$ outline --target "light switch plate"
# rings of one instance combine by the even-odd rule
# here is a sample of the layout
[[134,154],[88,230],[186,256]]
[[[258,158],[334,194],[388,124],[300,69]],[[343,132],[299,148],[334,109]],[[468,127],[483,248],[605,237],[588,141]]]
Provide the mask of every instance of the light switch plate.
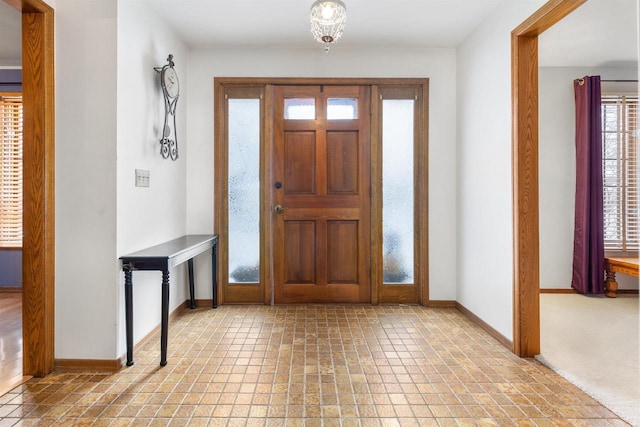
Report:
[[150,170],[135,169],[135,186],[138,187],[149,187],[150,185]]

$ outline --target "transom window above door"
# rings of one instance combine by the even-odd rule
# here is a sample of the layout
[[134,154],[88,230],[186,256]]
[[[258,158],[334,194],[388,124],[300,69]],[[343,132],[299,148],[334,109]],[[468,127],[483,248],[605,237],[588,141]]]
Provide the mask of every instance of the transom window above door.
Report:
[[[358,119],[358,98],[338,98],[330,97],[326,99],[325,109],[327,120],[353,120]],[[284,120],[314,120],[317,118],[316,109],[316,98],[284,98]]]

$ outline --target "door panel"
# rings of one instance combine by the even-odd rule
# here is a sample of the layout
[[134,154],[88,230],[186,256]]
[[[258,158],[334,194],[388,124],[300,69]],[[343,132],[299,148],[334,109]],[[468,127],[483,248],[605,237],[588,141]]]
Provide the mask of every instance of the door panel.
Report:
[[358,284],[358,225],[357,221],[327,221],[327,228],[328,272],[327,282],[332,284],[347,283]]
[[327,190],[328,194],[351,194],[356,195],[358,191],[358,132],[328,132],[327,137]]
[[[281,205],[283,210],[272,212],[273,269],[274,275],[274,302],[279,303],[312,302],[370,302],[370,117],[362,112],[369,111],[369,88],[356,86],[307,86],[301,87],[279,86],[274,88],[274,145],[272,155],[272,206]],[[327,119],[327,104],[330,97],[333,102],[333,115],[337,119]],[[289,119],[285,119],[285,105],[304,108],[287,112]]]
[[315,278],[316,243],[315,240],[316,233],[315,228],[315,221],[297,221],[285,221],[284,250],[285,276],[284,282],[287,284],[298,283],[313,283]]
[[311,195],[315,194],[316,137],[315,132],[301,131],[299,132],[286,132],[284,136],[284,167],[285,181],[287,184],[285,188],[285,194],[307,194]]

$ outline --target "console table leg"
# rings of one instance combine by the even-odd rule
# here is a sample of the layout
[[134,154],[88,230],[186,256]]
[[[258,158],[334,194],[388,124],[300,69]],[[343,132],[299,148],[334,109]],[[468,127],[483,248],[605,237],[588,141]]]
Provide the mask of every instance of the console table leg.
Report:
[[192,258],[188,260],[188,276],[189,280],[190,302],[190,306],[191,310],[196,308],[195,302],[194,291],[194,275],[193,258]]
[[124,282],[125,290],[125,308],[126,330],[127,361],[125,365],[130,366],[134,365],[133,359],[133,317],[132,294],[132,271],[128,268],[124,268],[125,284]]
[[162,271],[162,291],[161,336],[161,358],[160,365],[164,367],[167,363],[167,354],[168,332],[168,317],[169,295],[169,271]]
[[217,268],[217,241],[212,248],[212,308],[217,308],[218,302],[218,294],[217,296],[218,291]]

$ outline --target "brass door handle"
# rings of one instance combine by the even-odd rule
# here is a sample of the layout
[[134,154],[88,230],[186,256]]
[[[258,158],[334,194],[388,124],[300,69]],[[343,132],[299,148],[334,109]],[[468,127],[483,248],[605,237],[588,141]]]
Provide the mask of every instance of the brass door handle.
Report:
[[288,209],[288,208],[283,206],[279,204],[275,206],[274,207],[274,211],[277,213],[282,213],[283,211]]

